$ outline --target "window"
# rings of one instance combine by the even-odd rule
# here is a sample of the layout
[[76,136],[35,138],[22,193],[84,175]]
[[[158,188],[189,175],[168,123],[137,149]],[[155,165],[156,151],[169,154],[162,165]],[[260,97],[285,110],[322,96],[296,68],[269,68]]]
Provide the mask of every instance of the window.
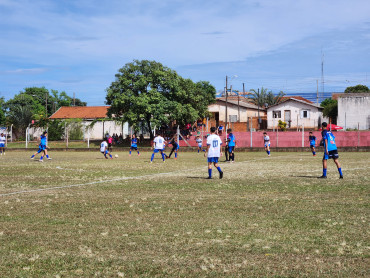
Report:
[[301,118],[310,118],[310,114],[309,110],[302,110],[301,113]]
[[273,111],[273,118],[281,118],[281,111]]

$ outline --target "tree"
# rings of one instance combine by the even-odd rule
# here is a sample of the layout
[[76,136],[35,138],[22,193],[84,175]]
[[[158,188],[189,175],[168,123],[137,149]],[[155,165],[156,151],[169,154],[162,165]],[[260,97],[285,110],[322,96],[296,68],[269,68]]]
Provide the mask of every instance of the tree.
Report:
[[276,104],[280,102],[281,102],[282,97],[285,95],[283,91],[281,91],[276,95],[274,95],[272,91],[268,91],[267,89],[262,87],[261,90],[257,90],[253,89],[250,90],[252,94],[251,95],[251,101],[256,105],[260,107],[264,107],[266,103],[268,106]]
[[108,111],[108,116],[113,117],[117,120],[128,123],[138,128],[139,123],[145,123],[149,130],[152,139],[153,137],[152,128],[155,126],[159,127],[176,120],[177,124],[184,124],[189,122],[193,122],[202,117],[206,116],[208,105],[215,101],[215,88],[207,82],[203,81],[195,83],[189,79],[185,79],[180,76],[174,71],[158,62],[146,60],[135,60],[131,63],[128,63],[123,67],[119,71],[115,76],[115,80],[107,90],[106,103],[111,106]]
[[370,89],[366,86],[364,85],[360,85],[360,84],[355,86],[349,87],[347,87],[344,92],[345,93],[370,93]]
[[0,126],[4,126],[6,125],[5,108],[5,101],[4,97],[1,97],[0,100]]
[[331,123],[336,124],[336,122],[338,114],[338,107],[337,100],[334,100],[330,98],[328,98],[321,102],[320,106],[324,108],[323,113],[324,116],[330,118],[331,122]]

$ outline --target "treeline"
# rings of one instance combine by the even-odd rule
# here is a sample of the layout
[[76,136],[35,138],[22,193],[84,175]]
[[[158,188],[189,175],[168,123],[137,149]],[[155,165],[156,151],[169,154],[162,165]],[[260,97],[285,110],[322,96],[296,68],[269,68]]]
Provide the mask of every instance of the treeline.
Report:
[[[65,91],[59,92],[56,90],[49,90],[44,87],[31,87],[25,89],[11,99],[5,101],[4,97],[0,97],[0,126],[9,126],[13,125],[13,132],[16,138],[24,137],[26,128],[30,125],[37,127],[45,127],[49,122],[48,116],[49,117],[62,106],[86,106],[87,103],[80,100],[81,99],[70,97]],[[58,125],[58,123],[54,123],[51,125]]]

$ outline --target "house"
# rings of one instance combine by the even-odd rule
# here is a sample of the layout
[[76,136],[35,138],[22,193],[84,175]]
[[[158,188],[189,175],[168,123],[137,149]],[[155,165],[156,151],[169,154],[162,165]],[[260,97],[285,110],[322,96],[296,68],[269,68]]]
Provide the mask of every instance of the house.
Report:
[[259,114],[260,118],[262,118],[266,116],[266,111],[264,107],[259,107],[247,101],[245,97],[229,96],[226,103],[226,97],[217,98],[215,103],[208,106],[208,110],[212,115],[211,119],[215,119],[217,127],[221,121],[223,124],[225,121],[226,113],[227,111],[227,120],[229,123],[242,122],[246,123],[251,118],[257,118]]
[[67,120],[80,119],[83,121],[81,123],[84,128],[84,138],[87,139],[88,137],[93,140],[102,139],[107,132],[111,135],[114,133],[118,134],[122,134],[124,139],[129,133],[129,127],[127,123],[122,124],[115,121],[107,118],[107,113],[109,106],[79,106],[67,107],[63,106],[58,109],[49,119]]
[[277,127],[279,120],[287,123],[287,128],[295,128],[302,127],[310,129],[314,129],[319,127],[323,119],[323,115],[322,114],[323,108],[317,105],[311,101],[304,98],[300,96],[292,96],[288,97],[282,97],[280,103],[267,107],[267,129],[273,129]]
[[337,125],[338,125],[344,128],[344,130],[349,129],[358,129],[363,130],[370,129],[370,93],[347,93],[341,94],[338,98],[338,112]]

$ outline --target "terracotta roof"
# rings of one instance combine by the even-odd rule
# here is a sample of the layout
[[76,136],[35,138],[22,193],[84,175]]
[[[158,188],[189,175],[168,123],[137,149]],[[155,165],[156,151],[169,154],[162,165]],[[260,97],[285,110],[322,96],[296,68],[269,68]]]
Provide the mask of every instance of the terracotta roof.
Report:
[[63,106],[58,109],[50,118],[51,119],[89,119],[106,118],[107,111],[110,106],[79,106],[69,107]]
[[313,104],[313,102],[301,96],[283,96],[285,97],[281,97],[281,101],[280,102],[286,101],[292,99],[298,100],[306,102],[310,104]]
[[[265,110],[264,107],[259,107],[258,109],[258,106],[252,103],[247,101],[248,100],[242,100],[242,98],[240,98],[239,105],[246,108],[260,110]],[[231,104],[237,106],[238,104],[237,97],[236,99],[232,98],[231,100],[229,96],[228,98],[228,104]],[[217,98],[216,101],[220,101],[221,102],[226,103],[226,99],[224,98]]]

